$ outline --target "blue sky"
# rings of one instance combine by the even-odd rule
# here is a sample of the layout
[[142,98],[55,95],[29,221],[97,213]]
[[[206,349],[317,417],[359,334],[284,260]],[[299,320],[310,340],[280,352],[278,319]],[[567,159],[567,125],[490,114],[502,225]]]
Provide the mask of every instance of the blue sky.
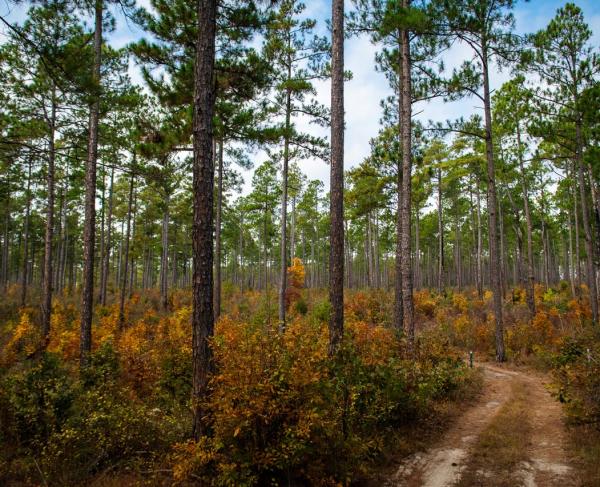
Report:
[[[347,40],[345,46],[345,65],[353,74],[353,79],[345,84],[346,133],[345,138],[345,165],[349,168],[360,163],[369,154],[369,140],[377,134],[381,115],[380,100],[391,93],[386,78],[374,70],[374,56],[379,46],[374,46],[366,36]],[[518,2],[514,12],[516,21],[516,32],[521,33],[532,32],[543,28],[555,14],[556,10],[567,2],[556,0],[533,0],[529,2]],[[475,99],[466,99],[453,103],[444,103],[440,100],[414,107],[414,113],[420,112],[417,118],[425,121],[430,120],[441,121],[469,115],[480,110]],[[117,48],[143,36],[143,32],[112,8],[117,20],[117,28],[110,36],[110,42]],[[576,4],[583,10],[586,21],[594,33],[592,42],[594,46],[600,46],[600,0],[576,0]],[[306,16],[317,20],[321,33],[326,33],[325,22],[330,14],[330,0],[306,0]],[[317,178],[323,180],[327,189],[329,180],[329,166],[318,160],[297,161],[306,174],[312,179]],[[472,55],[467,47],[458,45],[443,55],[447,71]],[[0,0],[0,14],[13,22],[23,20],[23,7],[17,7],[5,0]],[[317,99],[325,105],[329,105],[330,91],[329,82],[319,82],[317,86]],[[510,77],[510,72],[494,70],[490,80],[492,89],[497,88]],[[297,126],[313,133],[327,135],[328,131],[308,124],[306,120],[296,119]],[[141,83],[138,70],[132,63],[130,70],[133,80]],[[252,172],[244,174],[245,184],[244,193],[248,191]],[[253,156],[258,165],[266,156],[262,151]],[[352,8],[351,2],[346,0],[346,11]],[[139,4],[147,6],[149,0],[140,0]],[[0,43],[4,32],[0,27]]]

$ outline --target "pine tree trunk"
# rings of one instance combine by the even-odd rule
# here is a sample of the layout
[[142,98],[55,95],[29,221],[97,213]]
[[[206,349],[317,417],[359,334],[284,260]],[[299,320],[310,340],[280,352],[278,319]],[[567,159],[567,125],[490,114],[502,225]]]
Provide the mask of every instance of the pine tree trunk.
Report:
[[456,218],[455,237],[455,241],[456,277],[456,285],[459,291],[462,289],[462,273],[461,250],[461,242],[460,225],[460,221],[458,213]]
[[[287,286],[287,211],[288,189],[289,140],[289,133],[291,125],[291,92],[288,87],[286,94],[285,135],[283,152],[282,181],[281,210],[280,275],[278,301],[278,308],[279,330],[281,334],[284,331],[286,326],[286,300],[285,298]],[[289,61],[288,68],[288,80],[291,80],[291,61]]]
[[422,285],[423,285],[422,280],[421,260],[420,255],[421,252],[420,247],[420,209],[416,207],[415,212],[415,285],[416,289],[421,289]]
[[96,169],[98,145],[99,102],[100,98],[100,79],[102,36],[103,0],[95,0],[95,27],[93,48],[94,53],[93,77],[95,84],[94,100],[90,107],[88,143],[87,157],[85,167],[85,214],[83,240],[83,259],[80,348],[80,363],[82,367],[87,366],[92,347],[92,329],[94,272],[95,238],[95,210],[96,188]]
[[332,0],[332,57],[331,106],[331,153],[330,176],[330,244],[329,267],[329,298],[331,305],[331,313],[329,319],[329,355],[332,356],[337,350],[342,340],[344,319],[343,304],[344,258],[343,180],[344,166],[344,21],[344,0]]
[[[403,317],[403,327],[408,337],[410,349],[414,348],[414,316],[411,247],[411,203],[412,159],[411,134],[412,112],[411,108],[412,102],[410,46],[409,33],[408,29],[402,29],[400,38],[402,67],[401,72],[401,118],[402,173],[401,214],[402,224],[401,247],[401,266]],[[410,5],[410,0],[402,0],[402,8],[407,9]]]
[[214,280],[215,284],[214,299],[214,309],[215,321],[219,318],[221,310],[221,236],[222,207],[223,189],[223,140],[220,140],[218,153],[217,184],[217,202],[215,228],[215,275]]
[[296,194],[292,198],[292,212],[291,216],[290,235],[290,260],[292,263],[295,256],[296,244],[295,238],[297,236],[295,235],[296,231]]
[[[137,287],[137,278],[136,259],[132,251],[131,261],[131,267],[129,283],[129,297],[131,298],[133,294],[134,287]],[[134,250],[132,249],[136,234],[137,227],[136,223],[137,209],[137,193],[134,189],[133,204],[132,225],[131,240],[130,251]]]
[[56,244],[53,254],[54,255],[53,276],[53,284],[52,284],[54,292],[59,291],[59,283],[61,263],[62,251],[64,242],[62,215],[62,210],[66,197],[64,190],[64,188],[61,188],[60,197],[58,206],[59,210],[59,214],[58,218],[55,218],[55,228],[54,232]]
[[536,312],[534,295],[535,279],[533,257],[533,244],[532,231],[533,227],[529,205],[528,187],[525,174],[521,147],[521,139],[520,124],[517,122],[517,135],[519,167],[520,167],[524,209],[526,221],[527,255],[527,274],[526,299],[531,316],[533,317]]
[[483,298],[483,274],[482,251],[482,237],[481,214],[481,201],[479,188],[477,185],[476,198],[477,236],[476,265],[476,283],[477,291],[479,298]]
[[497,218],[497,202],[495,172],[492,132],[491,102],[490,97],[487,44],[484,37],[482,45],[483,91],[483,95],[485,119],[485,138],[487,167],[488,203],[489,244],[490,266],[490,281],[493,293],[495,321],[496,349],[496,360],[502,363],[505,359],[504,334],[501,286],[500,278],[501,272],[499,249],[499,228]]
[[5,203],[5,212],[2,255],[2,263],[1,278],[3,291],[5,295],[7,294],[8,280],[9,252],[10,228],[10,213],[11,209],[10,200],[10,180],[7,176],[7,195]]
[[106,168],[103,168],[102,175],[102,189],[100,201],[101,205],[100,230],[100,248],[99,252],[100,258],[100,280],[98,301],[103,304],[102,296],[103,280],[103,270],[105,250],[106,247],[105,236],[106,208]]
[[122,279],[120,289],[119,312],[119,329],[122,330],[125,324],[124,307],[128,275],[129,253],[130,244],[131,226],[132,205],[133,199],[133,193],[135,177],[132,171],[130,179],[128,202],[127,219],[124,256],[124,270],[122,274]]
[[52,297],[53,257],[52,253],[53,241],[54,218],[55,176],[55,147],[56,103],[56,89],[53,88],[52,93],[51,110],[49,124],[49,148],[47,174],[47,209],[45,233],[44,269],[44,277],[42,285],[41,316],[41,324],[42,336],[46,345],[49,338],[50,328]]
[[107,225],[106,232],[105,243],[103,246],[101,253],[102,268],[101,272],[100,291],[100,303],[105,307],[107,300],[107,285],[109,272],[109,268],[112,246],[112,236],[114,189],[114,165],[111,170],[110,185],[108,203]]
[[347,285],[348,289],[353,287],[353,280],[352,257],[352,250],[350,246],[349,236],[348,231],[348,224],[347,220],[344,221],[345,233],[345,247],[344,245],[346,256],[346,262],[345,266],[346,270]]
[[239,279],[240,293],[243,294],[244,292],[244,281],[245,277],[244,268],[244,259],[243,250],[244,252],[243,243],[243,215],[240,215],[239,239],[238,244],[239,266],[240,267],[239,274]]
[[594,247],[594,265],[596,277],[596,286],[598,289],[598,280],[600,277],[600,203],[598,195],[597,185],[593,177],[592,167],[589,161],[586,166],[589,179],[591,198],[592,196],[592,211],[594,218],[594,224],[593,226],[595,230]]
[[503,204],[499,203],[498,210],[499,223],[500,243],[500,261],[501,275],[500,277],[502,293],[502,299],[505,299],[506,295],[507,282],[507,273],[505,263],[506,263],[505,256],[505,249],[504,226],[504,221],[502,209],[502,205]]
[[67,261],[69,241],[69,234],[67,212],[68,179],[68,168],[65,177],[65,183],[63,191],[64,197],[62,202],[61,215],[60,217],[62,222],[63,236],[63,244],[61,247],[61,253],[59,256],[59,263],[57,271],[57,287],[59,291],[64,290],[65,286],[66,260]]
[[365,252],[367,263],[367,267],[368,287],[372,288],[374,281],[374,263],[372,255],[373,253],[372,234],[371,217],[370,210],[366,216],[366,233]]
[[24,226],[24,243],[23,241],[24,251],[21,288],[20,305],[23,307],[26,303],[28,282],[29,272],[28,274],[29,266],[28,254],[29,246],[29,234],[30,220],[31,198],[31,186],[32,164],[31,159],[28,160],[28,173],[26,193],[27,202],[26,203],[26,208]]
[[598,297],[596,283],[595,269],[593,259],[593,245],[591,227],[589,220],[585,185],[584,170],[584,165],[582,155],[582,133],[581,120],[578,118],[576,122],[576,159],[578,174],[578,179],[580,194],[582,217],[584,230],[586,254],[586,275],[592,313],[592,321],[596,326],[598,323]]
[[571,213],[570,210],[567,215],[568,223],[568,244],[569,272],[568,272],[572,295],[574,298],[577,294],[575,284],[575,278],[574,276],[575,272],[575,268],[573,256],[573,235]]
[[[393,325],[398,332],[404,330],[404,312],[402,282],[402,245],[403,221],[402,214],[403,200],[402,196],[403,186],[403,171],[402,146],[398,155],[398,159],[396,181],[397,204],[396,219],[396,235],[395,256],[394,271],[395,269],[394,282],[394,302]],[[403,102],[402,98],[404,93],[402,81],[398,85],[398,112],[399,116],[398,131],[402,140],[403,127],[401,117],[403,113]],[[398,79],[403,81],[403,76],[402,71],[404,67],[402,58],[403,52],[402,40],[398,47]],[[399,39],[403,37],[402,31],[398,31]]]
[[163,309],[167,311],[168,305],[168,258],[169,236],[169,211],[170,195],[167,193],[165,197],[163,213],[161,239],[161,258],[160,281],[161,304]]
[[379,235],[379,231],[378,210],[375,210],[375,219],[373,227],[374,228],[373,235],[374,250],[373,254],[374,266],[374,282],[375,288],[379,289],[381,286],[381,281],[380,254]]
[[444,242],[443,219],[442,187],[441,189],[442,179],[441,168],[438,168],[438,172],[437,176],[438,182],[437,188],[438,192],[438,205],[437,209],[438,215],[438,281],[437,285],[438,289],[438,293],[442,293],[445,285],[444,278],[445,271],[444,254]]
[[[545,220],[544,218],[541,218],[541,223],[542,253],[542,275],[545,288],[549,288],[549,250],[547,244],[547,240]],[[543,204],[541,209],[543,214],[544,211]]]
[[193,302],[192,325],[193,375],[193,436],[197,440],[207,432],[203,402],[206,398],[210,376],[214,367],[209,341],[214,333],[213,285],[213,207],[214,173],[212,148],[213,132],[213,119],[215,104],[215,86],[214,73],[216,26],[217,4],[216,0],[199,0],[197,5],[198,27],[197,33],[194,86],[193,139],[194,158],[193,169],[194,212],[192,241],[193,247]]

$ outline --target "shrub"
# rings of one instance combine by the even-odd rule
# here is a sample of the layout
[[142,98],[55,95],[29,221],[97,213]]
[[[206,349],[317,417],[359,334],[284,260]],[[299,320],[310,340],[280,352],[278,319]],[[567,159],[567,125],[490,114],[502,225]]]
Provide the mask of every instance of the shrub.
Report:
[[95,351],[90,355],[88,366],[82,369],[80,375],[82,384],[88,388],[95,387],[115,382],[119,376],[120,368],[118,356],[111,342],[105,342]]
[[67,483],[88,477],[92,474],[106,468],[118,465],[122,467],[133,462],[149,459],[151,452],[166,450],[172,442],[176,440],[175,432],[179,430],[175,424],[166,423],[160,410],[152,409],[138,401],[134,400],[121,389],[110,385],[99,387],[83,391],[76,399],[73,405],[74,412],[60,430],[54,431],[44,446],[42,453],[44,471],[48,477],[59,483]]
[[20,314],[18,323],[14,324],[10,323],[8,325],[10,337],[6,345],[0,355],[0,364],[9,366],[16,362],[18,358],[24,359],[33,355],[38,348],[41,338],[41,334],[38,327],[34,326],[31,320],[30,314],[27,310]]
[[588,330],[579,336],[567,339],[554,359],[554,374],[557,385],[556,393],[560,401],[566,405],[566,410],[569,418],[573,423],[591,425],[600,431],[600,333],[596,330]]
[[296,319],[289,324],[283,337],[273,332],[263,325],[238,323],[224,317],[219,321],[213,345],[217,372],[211,383],[212,394],[207,404],[213,436],[203,438],[197,443],[181,443],[174,448],[174,471],[178,480],[198,479],[217,485],[263,485],[301,480],[312,484],[327,485],[359,476],[385,445],[383,430],[426,413],[430,401],[451,391],[465,381],[463,363],[455,353],[448,359],[448,342],[432,344],[438,337],[430,336],[419,346],[418,361],[405,359],[403,350],[392,330],[362,322],[349,322],[342,349],[333,361],[327,357],[328,337],[327,326],[323,323]]
[[73,382],[56,354],[44,353],[38,361],[22,373],[9,376],[4,379],[2,388],[5,392],[3,409],[8,421],[2,423],[2,436],[12,439],[27,448],[37,449],[55,432],[61,429],[69,416],[75,396],[75,391]]
[[312,317],[315,322],[319,323],[323,323],[328,322],[330,316],[331,310],[331,303],[327,300],[323,300],[316,303],[313,308],[312,313]]
[[302,297],[295,303],[294,307],[296,312],[297,313],[303,316],[307,314],[308,310],[308,307],[306,302]]
[[183,405],[189,403],[191,397],[192,383],[192,371],[190,365],[192,359],[191,354],[185,351],[175,350],[166,350],[160,364],[160,375],[158,380],[158,384],[161,394],[166,400],[173,401],[179,405]]

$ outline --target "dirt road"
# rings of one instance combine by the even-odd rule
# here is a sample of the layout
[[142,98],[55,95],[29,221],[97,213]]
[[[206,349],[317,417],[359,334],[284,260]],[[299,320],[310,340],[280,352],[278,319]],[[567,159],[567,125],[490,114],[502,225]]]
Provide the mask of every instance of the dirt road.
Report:
[[481,397],[476,404],[468,408],[439,442],[427,451],[414,454],[403,461],[398,469],[387,482],[387,486],[424,487],[481,486],[567,487],[576,485],[576,473],[570,465],[565,447],[566,435],[561,416],[561,406],[546,389],[543,377],[533,373],[515,370],[491,364],[481,364],[484,374],[484,384]]

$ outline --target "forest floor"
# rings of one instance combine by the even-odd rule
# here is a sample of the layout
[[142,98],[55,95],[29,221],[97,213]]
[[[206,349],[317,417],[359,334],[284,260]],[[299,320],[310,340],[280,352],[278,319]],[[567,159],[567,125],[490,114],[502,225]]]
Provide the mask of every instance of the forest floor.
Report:
[[578,485],[576,477],[576,467],[572,466],[568,449],[568,435],[563,422],[561,404],[552,397],[546,387],[548,380],[545,376],[527,369],[518,369],[486,363],[480,365],[483,370],[483,385],[480,397],[459,416],[448,432],[426,451],[416,453],[402,460],[387,482],[387,486],[410,487],[491,486],[557,486],[566,487]]

